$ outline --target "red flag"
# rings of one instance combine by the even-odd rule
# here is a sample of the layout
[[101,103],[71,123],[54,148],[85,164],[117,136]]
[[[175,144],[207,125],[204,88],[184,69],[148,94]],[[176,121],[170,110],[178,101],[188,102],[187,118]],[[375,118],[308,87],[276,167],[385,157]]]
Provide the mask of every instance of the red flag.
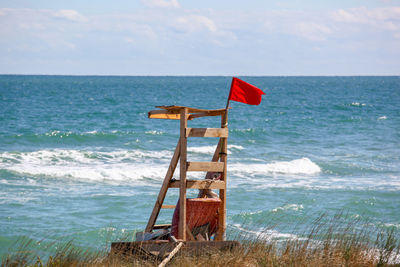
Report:
[[229,96],[229,100],[240,102],[247,104],[254,105],[259,105],[261,101],[261,96],[265,94],[263,91],[256,87],[235,77],[233,77]]

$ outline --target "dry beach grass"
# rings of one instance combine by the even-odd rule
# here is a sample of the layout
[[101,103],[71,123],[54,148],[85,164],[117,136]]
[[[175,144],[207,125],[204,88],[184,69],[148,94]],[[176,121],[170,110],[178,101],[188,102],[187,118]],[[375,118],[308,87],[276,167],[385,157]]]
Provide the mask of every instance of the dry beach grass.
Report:
[[[326,216],[320,216],[308,230],[307,235],[298,235],[294,238],[280,239],[267,238],[271,228],[266,229],[263,234],[248,236],[238,235],[242,246],[232,251],[205,251],[198,255],[194,256],[178,254],[169,262],[167,266],[228,266],[232,267],[237,266],[400,266],[400,246],[399,233],[396,228],[371,230],[366,224],[356,220],[351,223],[343,223],[338,215],[326,221]],[[7,267],[12,266],[108,266],[157,266],[162,260],[155,258],[145,259],[133,256],[111,255],[106,251],[95,252],[76,248],[71,242],[57,247],[52,255],[43,260],[31,248],[33,241],[20,242],[18,249],[14,249],[7,255],[3,256],[1,266]]]

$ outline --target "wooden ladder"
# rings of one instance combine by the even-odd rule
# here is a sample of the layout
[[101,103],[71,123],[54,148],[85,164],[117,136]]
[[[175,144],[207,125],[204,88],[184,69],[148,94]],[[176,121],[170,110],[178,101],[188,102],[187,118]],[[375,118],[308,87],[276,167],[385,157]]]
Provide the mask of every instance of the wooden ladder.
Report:
[[[198,109],[180,106],[159,106],[160,110],[149,111],[149,118],[180,120],[180,136],[174,153],[149,220],[146,227],[145,232],[151,232],[155,229],[161,228],[165,225],[155,225],[155,224],[161,208],[175,208],[175,205],[163,205],[163,203],[169,188],[179,188],[179,228],[178,239],[185,241],[189,239],[193,238],[187,228],[186,215],[186,192],[188,188],[193,189],[219,189],[219,197],[221,201],[218,213],[218,223],[217,234],[215,240],[221,241],[225,239],[226,221],[226,202],[227,168],[227,142],[228,134],[227,121],[228,109],[208,110]],[[190,137],[218,137],[219,141],[213,156],[211,162],[187,162],[187,139]],[[188,128],[188,120],[207,116],[221,116],[221,128]],[[199,172],[217,172],[222,174],[220,180],[191,180],[187,179],[187,172]],[[179,160],[180,164],[180,179],[176,180],[172,179]]]

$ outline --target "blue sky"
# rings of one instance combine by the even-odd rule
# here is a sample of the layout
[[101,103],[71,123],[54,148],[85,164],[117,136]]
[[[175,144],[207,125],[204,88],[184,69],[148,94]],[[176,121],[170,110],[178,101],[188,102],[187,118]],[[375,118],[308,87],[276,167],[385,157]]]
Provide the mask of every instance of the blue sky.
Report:
[[235,1],[131,0],[98,1],[86,0],[54,1],[46,0],[0,0],[0,74],[61,74],[84,75],[298,75],[400,75],[400,0],[352,0],[322,1],[310,0],[262,1]]

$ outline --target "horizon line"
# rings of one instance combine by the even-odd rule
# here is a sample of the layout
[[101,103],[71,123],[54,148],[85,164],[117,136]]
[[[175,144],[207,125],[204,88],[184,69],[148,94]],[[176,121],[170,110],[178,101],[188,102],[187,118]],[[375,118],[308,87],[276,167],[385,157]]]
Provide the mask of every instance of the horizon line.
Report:
[[239,74],[233,75],[207,75],[185,74],[165,74],[161,75],[147,74],[138,75],[132,74],[20,74],[12,73],[8,74],[4,73],[0,73],[0,76],[64,76],[87,77],[399,77],[400,74],[334,74],[316,75],[318,74],[306,75],[301,74],[295,75],[290,75],[284,74],[280,75],[243,75]]

